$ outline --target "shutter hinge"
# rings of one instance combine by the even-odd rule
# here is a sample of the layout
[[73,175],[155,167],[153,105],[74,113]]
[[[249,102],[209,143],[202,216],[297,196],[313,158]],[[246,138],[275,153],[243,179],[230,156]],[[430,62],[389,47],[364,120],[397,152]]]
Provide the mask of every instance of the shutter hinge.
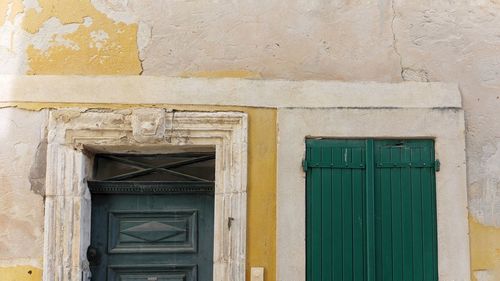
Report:
[[435,170],[436,172],[440,171],[440,162],[437,158],[437,160],[435,160]]
[[303,171],[306,172],[307,172],[308,168],[308,163],[306,159],[303,159],[302,162]]

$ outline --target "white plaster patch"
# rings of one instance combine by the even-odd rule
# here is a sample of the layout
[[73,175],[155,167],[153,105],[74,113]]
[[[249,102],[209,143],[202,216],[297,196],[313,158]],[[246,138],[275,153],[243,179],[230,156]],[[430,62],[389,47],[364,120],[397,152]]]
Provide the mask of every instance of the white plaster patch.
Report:
[[43,240],[43,222],[44,202],[43,197],[30,191],[29,168],[33,161],[36,148],[42,137],[41,129],[48,115],[46,110],[35,112],[10,108],[0,109],[0,142],[2,146],[0,150],[0,258],[0,267],[25,264],[41,267],[41,260]]
[[5,17],[6,18],[10,17],[10,16],[12,12],[13,2],[10,2],[7,7],[7,9]]
[[31,9],[35,9],[36,12],[39,13],[43,10],[42,9],[40,6],[38,1],[36,0],[23,0],[24,10],[25,12]]
[[483,155],[481,159],[482,174],[481,181],[474,182],[469,189],[470,211],[474,217],[482,224],[498,227],[500,226],[500,141],[495,145],[491,144],[483,147]]
[[495,85],[500,86],[500,57],[488,57],[490,58],[485,58],[478,61],[476,66],[481,81],[488,85]]
[[0,28],[0,74],[15,73],[24,73],[28,70],[27,61],[27,56],[25,50],[32,35],[23,30],[20,26],[22,20],[22,16],[17,15],[13,23],[7,20]]
[[477,281],[493,281],[494,279],[493,273],[488,270],[479,270],[474,272],[474,277],[475,277]]
[[92,25],[93,21],[94,20],[90,17],[84,17],[83,25],[86,27],[90,27]]
[[126,24],[130,24],[135,23],[138,21],[132,10],[128,7],[128,0],[91,0],[92,5],[98,10],[116,22],[122,22]]
[[63,46],[75,50],[79,50],[79,47],[74,41],[66,39],[64,36],[71,33],[75,32],[79,28],[80,24],[62,24],[60,20],[55,17],[51,17],[46,21],[32,39],[31,41],[33,46],[37,49],[44,51],[47,51],[50,47],[57,46]]
[[145,55],[147,46],[150,44],[152,37],[152,26],[151,26],[147,23],[143,21],[140,21],[138,26],[137,39],[137,45],[139,52],[139,58],[141,61],[145,59]]
[[103,30],[98,30],[96,31],[92,31],[90,34],[91,37],[93,41],[88,45],[92,48],[94,48],[101,49],[105,43],[106,43],[109,38],[109,34],[107,33]]

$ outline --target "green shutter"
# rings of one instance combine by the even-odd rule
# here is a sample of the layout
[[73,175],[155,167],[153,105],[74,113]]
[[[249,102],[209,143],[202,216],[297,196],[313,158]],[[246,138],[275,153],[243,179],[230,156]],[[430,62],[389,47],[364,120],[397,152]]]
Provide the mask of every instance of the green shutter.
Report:
[[437,280],[437,258],[434,153],[433,140],[321,140],[311,139],[306,142],[307,152],[304,164],[307,174],[307,228],[306,232],[307,242],[307,281],[325,280],[360,281],[420,280],[431,281]]

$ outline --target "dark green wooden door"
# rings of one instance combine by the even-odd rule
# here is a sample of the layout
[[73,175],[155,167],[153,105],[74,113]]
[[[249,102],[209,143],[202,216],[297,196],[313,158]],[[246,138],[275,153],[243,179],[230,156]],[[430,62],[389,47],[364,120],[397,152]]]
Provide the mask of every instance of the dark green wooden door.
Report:
[[437,280],[437,260],[434,145],[432,140],[335,140],[311,139],[306,142],[307,151],[304,165],[307,175],[307,216],[306,220],[307,254],[307,280],[378,281],[432,281]]
[[213,194],[152,194],[148,195],[126,194],[96,194],[92,196],[92,238],[91,245],[97,252],[97,260],[91,265],[92,280],[127,281],[181,281],[212,280],[213,254]]
[[[213,154],[205,155],[196,155],[177,154],[154,156],[111,156],[107,155],[96,157],[96,165],[95,180],[88,182],[92,194],[91,245],[87,253],[93,281],[211,281],[213,277],[214,190],[213,173]],[[194,170],[188,165],[195,165]]]

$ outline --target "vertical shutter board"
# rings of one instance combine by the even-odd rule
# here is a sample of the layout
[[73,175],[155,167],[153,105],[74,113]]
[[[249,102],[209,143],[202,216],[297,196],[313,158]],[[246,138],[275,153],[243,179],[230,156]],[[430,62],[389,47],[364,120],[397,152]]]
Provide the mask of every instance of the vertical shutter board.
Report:
[[431,168],[422,168],[422,175],[421,173],[422,180],[422,199],[423,237],[423,241],[424,249],[423,254],[424,276],[424,280],[434,280],[433,276],[434,272],[434,251],[433,247],[432,247],[434,243],[433,238],[433,226],[435,218],[433,214],[432,206],[433,204],[431,203],[433,198],[432,194],[431,175]]
[[[343,207],[342,198],[342,169],[333,169],[332,172],[333,177],[332,188],[332,197],[333,195],[332,204],[332,210],[333,214],[332,218],[333,238],[333,280],[342,280],[343,276],[343,244],[342,211]],[[341,153],[340,148],[334,148],[334,158],[341,159]]]
[[[393,280],[403,280],[402,277],[403,258],[402,251],[402,206],[401,201],[402,197],[401,186],[401,168],[390,168],[391,208],[392,242],[392,274]],[[391,163],[401,163],[401,147],[390,147]]]
[[[393,277],[392,273],[393,269],[393,260],[392,256],[393,254],[392,209],[392,203],[393,197],[391,185],[391,171],[389,167],[381,169],[380,177],[381,209],[381,213],[380,215],[381,219],[380,232],[381,230],[382,243],[377,246],[382,247],[382,269],[382,280],[387,281],[392,281]],[[391,153],[390,149],[384,148],[380,148],[380,159],[384,162],[391,162]]]
[[[310,257],[312,261],[311,267],[312,273],[312,280],[322,280],[321,259],[322,247],[321,232],[322,234],[321,216],[322,218],[321,205],[322,201],[321,200],[322,195],[321,182],[321,169],[315,168],[317,169],[311,169],[312,181],[311,219],[312,226],[311,233],[311,237],[312,253]],[[322,147],[314,147],[311,152],[311,161],[316,162],[321,161],[321,155]]]
[[424,245],[422,239],[422,231],[423,227],[422,216],[422,194],[420,189],[421,183],[421,169],[410,169],[411,176],[412,202],[412,210],[413,242],[413,276],[414,280],[423,280],[423,251]]
[[[365,171],[360,169],[351,169],[352,177],[352,195],[353,217],[353,281],[364,281],[365,265],[366,256],[365,251],[366,245],[365,232],[364,232],[366,220],[364,219],[365,207],[364,192],[365,194]],[[364,150],[361,148],[352,148],[351,154],[352,162],[359,163],[363,161],[364,155]]]
[[[341,184],[342,192],[342,219],[343,241],[343,281],[352,281],[353,275],[353,222],[352,218],[353,214],[352,203],[352,173],[351,169],[342,169],[342,186]],[[345,155],[346,150],[344,150],[343,155]]]
[[[413,239],[412,234],[413,230],[412,223],[412,197],[410,173],[410,169],[406,168],[402,168],[401,171],[402,204],[403,207],[402,212],[402,227],[403,261],[403,280],[413,280]],[[411,157],[411,150],[408,148],[402,148],[402,155],[403,161],[410,161]]]
[[[321,168],[321,181],[322,219],[321,223],[322,227],[321,239],[322,243],[322,253],[321,257],[322,269],[322,280],[331,280],[332,276],[332,266],[333,262],[332,255],[332,250],[331,252],[333,242],[332,231],[332,169],[328,168]],[[332,162],[332,147],[323,147],[321,152],[322,158],[322,162]]]
[[364,159],[366,169],[364,175],[365,176],[363,197],[364,203],[364,219],[365,223],[364,234],[365,268],[365,275],[364,280],[368,281],[372,281],[376,280],[376,250],[375,246],[376,242],[375,221],[375,200],[376,202],[375,194],[374,155],[374,143],[373,139],[367,139],[365,148]]
[[[385,253],[383,247],[379,246],[383,244],[382,221],[382,186],[381,182],[382,178],[382,169],[375,169],[374,174],[374,193],[375,201],[374,212],[375,222],[374,220],[375,228],[375,258],[376,256],[375,265],[375,274],[376,280],[383,280],[383,275],[384,257],[383,259]],[[376,154],[377,152],[380,150],[376,150]]]

